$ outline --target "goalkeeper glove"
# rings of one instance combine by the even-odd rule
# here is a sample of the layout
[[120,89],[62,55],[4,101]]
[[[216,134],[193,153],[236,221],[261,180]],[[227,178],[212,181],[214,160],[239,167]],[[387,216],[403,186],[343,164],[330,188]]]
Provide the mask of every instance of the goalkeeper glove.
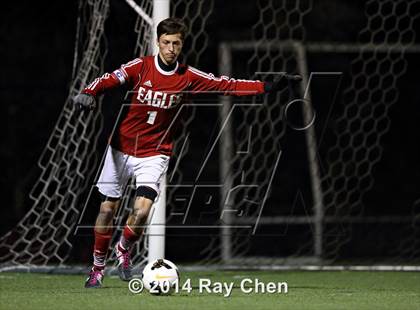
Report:
[[302,77],[299,75],[295,75],[283,74],[281,75],[277,75],[272,82],[265,82],[265,84],[264,88],[266,93],[270,93],[279,91],[289,86],[293,86],[302,81]]
[[77,95],[73,98],[73,102],[79,110],[83,110],[84,111],[89,110],[87,111],[95,109],[96,105],[96,101],[94,96],[88,94],[82,93]]

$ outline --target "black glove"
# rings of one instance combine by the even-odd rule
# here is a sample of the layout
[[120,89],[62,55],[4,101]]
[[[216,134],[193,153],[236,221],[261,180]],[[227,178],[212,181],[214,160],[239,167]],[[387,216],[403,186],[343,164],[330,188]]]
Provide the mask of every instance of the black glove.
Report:
[[264,88],[266,93],[270,93],[279,91],[289,86],[294,86],[294,85],[299,83],[302,81],[302,77],[299,75],[280,74],[282,75],[276,75],[276,76],[272,82],[265,82],[265,84]]
[[79,110],[88,111],[95,109],[96,105],[96,101],[94,96],[92,95],[82,93],[73,97],[73,102]]

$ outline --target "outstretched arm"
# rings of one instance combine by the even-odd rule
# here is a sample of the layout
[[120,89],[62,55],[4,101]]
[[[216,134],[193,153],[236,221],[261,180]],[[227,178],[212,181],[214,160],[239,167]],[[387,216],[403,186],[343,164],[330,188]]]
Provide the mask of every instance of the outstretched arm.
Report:
[[100,95],[106,92],[111,89],[115,88],[126,83],[133,83],[142,65],[143,60],[138,58],[128,63],[123,65],[118,69],[111,73],[106,73],[92,82],[78,95],[73,98],[73,102],[81,109],[86,110],[91,110],[95,108],[96,104],[96,98]]
[[264,86],[264,82],[257,80],[248,80],[236,79],[230,78],[226,76],[216,77],[212,74],[209,74],[192,67],[188,67],[189,83],[190,81],[189,88],[193,93],[208,92],[214,92],[219,93],[225,95],[242,96],[263,94],[265,91]]
[[279,75],[271,82],[262,82],[258,80],[249,80],[235,79],[224,76],[216,77],[214,75],[206,73],[192,67],[188,67],[188,72],[190,79],[190,90],[197,93],[202,92],[218,92],[224,95],[244,96],[249,95],[254,95],[272,92],[276,92],[293,83],[299,82],[302,80],[301,76],[284,74]]

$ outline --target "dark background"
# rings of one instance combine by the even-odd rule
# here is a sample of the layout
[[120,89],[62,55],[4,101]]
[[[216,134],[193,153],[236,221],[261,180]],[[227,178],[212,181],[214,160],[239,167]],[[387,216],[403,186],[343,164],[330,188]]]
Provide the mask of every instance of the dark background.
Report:
[[[36,163],[44,147],[67,97],[71,78],[77,15],[77,1],[37,1],[16,5],[6,1],[2,6],[0,36],[1,79],[0,84],[1,133],[0,160],[1,165],[0,188],[2,200],[0,223],[0,234],[13,227],[31,205],[28,194],[39,173]],[[408,54],[407,59],[407,72],[398,82],[400,98],[390,111],[391,129],[385,136],[383,143],[384,151],[383,159],[375,169],[375,185],[365,198],[372,214],[411,214],[413,202],[420,197],[420,155],[418,121],[420,114],[420,96],[418,72],[420,58],[418,54]],[[305,20],[307,41],[357,42],[360,30],[365,26],[364,9],[365,1],[344,1],[321,0],[316,2],[312,10]],[[211,41],[200,62],[199,69],[217,74],[217,45],[222,41],[251,39],[253,22],[259,17],[252,1],[224,1],[216,0],[214,10],[206,26]],[[133,58],[135,36],[132,32],[135,16],[124,1],[111,1],[111,14],[106,24],[108,36],[108,53],[104,71],[110,71]],[[301,167],[299,160],[304,158],[305,147],[292,141],[303,141],[301,136],[291,136],[284,147],[289,150],[284,156],[291,164],[277,177],[282,178],[293,176],[295,184],[286,189],[285,194],[293,199],[299,186],[299,182],[307,177],[307,171]],[[326,54],[308,54],[309,71],[348,71],[352,55],[333,56]],[[314,101],[322,103],[327,100],[322,90],[336,82],[320,81],[318,90],[313,90]],[[200,120],[199,132],[206,134],[206,117]],[[384,229],[384,235],[392,233],[393,227]],[[240,77],[246,77],[246,71],[239,71]],[[418,19],[412,29],[419,29]],[[104,103],[113,106],[109,97]],[[105,128],[105,137],[110,128]]]

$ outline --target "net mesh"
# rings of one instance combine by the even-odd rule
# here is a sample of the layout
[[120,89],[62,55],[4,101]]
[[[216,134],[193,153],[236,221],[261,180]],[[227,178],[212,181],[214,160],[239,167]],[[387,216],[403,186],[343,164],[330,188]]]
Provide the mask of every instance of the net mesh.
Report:
[[[234,144],[236,150],[246,150],[250,141],[253,141],[248,151],[229,155],[233,187],[248,184],[238,198],[231,206],[236,213],[230,220],[234,223],[261,223],[258,228],[261,236],[252,234],[249,229],[230,229],[230,262],[244,263],[248,261],[251,265],[288,263],[297,264],[319,262],[332,263],[343,257],[343,252],[350,257],[348,243],[354,243],[361,231],[374,233],[376,238],[385,228],[384,223],[395,225],[396,235],[402,237],[391,245],[387,242],[371,239],[373,251],[365,249],[365,253],[381,253],[388,262],[418,261],[418,200],[413,204],[411,213],[404,216],[391,216],[380,219],[372,217],[375,212],[371,202],[366,204],[366,194],[371,191],[375,182],[375,168],[383,158],[384,138],[391,128],[391,108],[398,101],[400,92],[397,83],[407,70],[407,59],[406,50],[416,42],[413,25],[420,15],[417,1],[373,1],[366,2],[364,7],[366,22],[358,37],[360,46],[356,49],[349,46],[345,48],[352,58],[349,72],[344,72],[346,78],[340,88],[340,99],[326,125],[315,129],[317,133],[328,136],[324,143],[316,144],[314,131],[305,137],[308,149],[315,149],[315,153],[308,152],[306,162],[312,162],[308,176],[315,171],[320,181],[317,189],[321,197],[321,218],[317,218],[316,201],[304,198],[305,194],[298,189],[292,203],[284,201],[275,191],[281,192],[284,182],[294,182],[291,178],[283,174],[283,183],[270,183],[272,174],[286,168],[276,164],[281,161],[282,151],[291,147],[286,137],[291,134],[287,129],[284,104],[293,99],[295,95],[287,87],[274,100],[269,98],[266,103],[240,110],[235,116]],[[251,72],[260,72],[267,75],[276,72],[298,72],[305,75],[299,63],[299,46],[307,45],[305,19],[311,12],[314,4],[311,0],[289,1],[260,0],[258,4],[259,17],[253,29],[254,37],[252,53],[248,64]],[[204,262],[220,262],[220,239],[214,238]],[[257,244],[264,239],[264,234],[271,234],[265,244],[273,244],[268,248],[260,250]],[[356,225],[362,226],[357,233],[352,231]],[[260,217],[261,213],[265,218],[266,226]],[[313,192],[307,191],[306,195],[313,196]],[[238,50],[246,51],[246,47],[242,46]]]
[[[414,1],[368,1],[365,8],[367,23],[360,33],[359,39],[362,44],[374,46],[372,48],[362,47],[360,51],[351,64],[351,78],[342,98],[343,112],[336,120],[335,142],[327,152],[327,170],[322,179],[324,195],[324,203],[325,213],[333,217],[346,217],[350,216],[363,217],[367,212],[364,197],[372,188],[374,184],[374,170],[383,157],[383,141],[391,126],[390,110],[399,98],[399,91],[397,83],[407,70],[407,63],[405,50],[415,42],[415,33],[412,27],[415,20],[419,17],[418,4]],[[352,225],[346,224],[333,224],[326,226],[325,232],[324,255],[326,259],[334,260],[344,245],[352,239]],[[393,257],[403,257],[400,252]],[[416,233],[412,233],[407,236],[416,237]],[[413,248],[411,254],[418,257]],[[413,216],[413,223],[418,220]]]
[[[379,234],[384,224],[366,206],[366,197],[375,185],[375,172],[384,155],[384,139],[391,129],[392,109],[400,95],[399,81],[407,71],[406,50],[415,43],[414,25],[420,14],[418,1],[394,0],[370,0],[364,3],[365,23],[359,35],[360,48],[346,47],[351,59],[351,67],[340,89],[339,99],[327,122],[326,130],[316,127],[316,134],[327,137],[316,145],[303,136],[297,137],[290,131],[284,115],[286,103],[303,94],[304,88],[293,92],[287,87],[273,97],[232,100],[236,105],[230,123],[233,148],[227,152],[226,169],[216,176],[224,188],[219,198],[221,209],[203,208],[198,224],[233,225],[231,229],[197,237],[200,244],[195,258],[200,264],[245,262],[246,257],[252,265],[264,263],[268,265],[284,263],[287,256],[297,264],[308,262],[297,258],[315,257],[329,263],[335,262],[355,239],[354,220]],[[104,24],[109,14],[108,0],[80,0],[72,82],[69,95],[39,162],[41,174],[31,193],[34,205],[15,228],[0,239],[0,262],[18,264],[62,264],[68,259],[73,245],[73,232],[83,207],[96,170],[90,168],[98,166],[97,142],[102,126],[101,113],[78,114],[69,100],[102,72],[107,49]],[[249,78],[272,79],[274,72],[296,72],[304,75],[300,61],[302,47],[309,46],[307,39],[310,30],[307,23],[317,3],[310,0],[260,0],[248,5],[256,14],[252,31],[253,45],[245,49],[245,57],[238,54],[232,61],[235,68],[247,66]],[[197,67],[211,43],[208,29],[215,14],[220,12],[217,0],[205,1],[177,0],[171,2],[171,15],[183,18],[189,25],[191,34],[184,47],[183,61]],[[207,145],[194,145],[192,126],[199,110],[191,108],[184,119],[169,170],[167,195],[168,223],[179,223],[176,213],[179,209],[179,185],[191,183],[192,167],[185,164],[197,158],[191,150],[208,149]],[[420,254],[420,199],[413,202],[407,217],[389,216],[389,222],[398,224],[398,234],[401,238],[390,245],[376,239],[371,243],[378,249],[392,248],[385,255],[398,261],[402,258],[418,262]],[[309,171],[304,185],[291,197],[285,197],[282,188],[300,182],[282,172],[286,161],[298,161],[309,170],[320,169],[314,176],[319,177],[323,219],[317,219],[312,196]],[[139,15],[133,27],[136,37],[134,57],[150,54],[152,27]],[[115,243],[132,208],[133,188],[127,187],[115,220],[116,229],[112,239]],[[148,242],[147,235],[133,250],[133,264],[142,265],[147,261]],[[297,159],[287,158],[286,150],[295,144],[306,144],[305,154]],[[146,15],[152,16],[153,0],[147,0],[138,5]],[[320,233],[321,253],[317,252],[316,235]],[[219,169],[220,162],[213,165]],[[229,253],[226,261],[226,248]]]
[[[267,264],[273,264],[278,258],[267,259],[267,253],[256,254],[254,246],[262,240],[257,236],[267,233],[255,226],[263,213],[265,217],[278,215],[278,208],[272,199],[273,193],[273,182],[282,154],[282,146],[287,127],[283,117],[284,106],[280,103],[289,102],[294,99],[296,94],[286,86],[278,95],[265,98],[263,102],[258,98],[239,100],[234,100],[235,110],[232,120],[234,151],[226,154],[229,168],[221,178],[229,182],[224,185],[231,189],[238,188],[227,197],[228,189],[222,196],[222,206],[225,216],[221,218],[221,225],[226,224],[233,227],[224,233],[229,235],[229,241],[227,245],[223,245],[219,237],[215,237],[202,254],[206,256],[202,263],[212,264],[221,262],[222,246],[229,247],[229,256],[224,258],[224,263],[231,264],[239,263],[246,264],[245,257],[252,257],[252,263],[256,264],[262,260]],[[252,30],[254,40],[250,50],[248,65],[249,74],[252,78],[265,80],[274,78],[274,72],[299,72],[296,51],[291,44],[280,45],[278,40],[286,40],[303,41],[305,37],[305,30],[303,26],[303,18],[311,11],[312,1],[258,1],[256,9],[258,13],[257,21]],[[245,223],[247,227],[238,227]],[[240,57],[237,52],[233,57]],[[254,255],[261,256],[258,260]],[[311,246],[310,242],[305,246]]]
[[[89,192],[96,171],[90,168],[98,166],[96,149],[98,138],[102,128],[102,120],[101,113],[80,114],[75,111],[70,101],[72,97],[80,92],[87,84],[104,71],[103,65],[107,51],[106,44],[105,22],[109,13],[109,1],[81,1],[79,3],[79,12],[73,68],[73,79],[68,98],[51,136],[39,161],[41,176],[31,192],[31,197],[34,201],[34,206],[16,228],[1,238],[1,261],[13,264],[32,264],[39,265],[64,263],[71,253],[73,232],[86,201],[90,202],[92,191]],[[208,37],[203,26],[211,13],[213,2],[180,1],[172,1],[172,15],[183,18],[195,32],[186,43],[186,52],[183,57],[191,64],[195,64],[206,48]],[[139,15],[133,28],[137,37],[134,52],[134,58],[152,53],[152,28],[148,21]],[[133,188],[129,186],[124,193],[114,224],[118,228],[114,231],[112,243],[116,242],[127,217],[132,209]],[[141,265],[147,261],[147,235],[145,240],[141,240],[133,251],[133,263]],[[136,6],[151,18],[153,10],[153,0],[146,0]],[[182,173],[176,169],[171,175],[171,181],[178,182],[182,179]],[[192,108],[189,118],[185,118],[183,121],[186,126],[195,114]],[[168,196],[170,201],[173,194],[169,191]],[[179,160],[176,155],[174,160]],[[177,147],[182,143],[176,143]]]
[[109,4],[107,0],[99,1],[80,1],[77,38],[74,63],[74,78],[71,84],[69,95],[48,142],[38,162],[41,173],[30,194],[31,198],[34,202],[33,206],[15,228],[0,239],[0,261],[17,264],[32,264],[41,265],[50,263],[61,264],[66,260],[72,247],[72,233],[83,204],[83,196],[90,184],[93,172],[90,167],[95,166],[97,162],[96,151],[96,142],[102,126],[101,114],[78,114],[70,100],[75,95],[90,81],[101,72],[103,59],[106,48],[104,41],[104,26],[109,10]]

